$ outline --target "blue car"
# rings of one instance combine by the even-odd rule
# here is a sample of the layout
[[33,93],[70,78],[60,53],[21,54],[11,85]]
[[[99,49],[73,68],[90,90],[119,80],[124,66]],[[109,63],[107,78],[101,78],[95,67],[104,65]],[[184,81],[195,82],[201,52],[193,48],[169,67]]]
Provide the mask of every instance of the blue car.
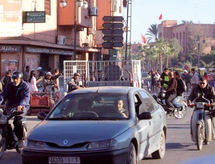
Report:
[[166,120],[166,115],[164,110],[152,97],[146,90],[138,88],[128,87],[93,87],[75,90],[71,92],[58,103],[48,115],[44,113],[39,113],[37,118],[44,119],[29,134],[25,142],[22,154],[22,164],[38,163],[61,164],[65,163],[78,164],[92,163],[105,164],[136,164],[145,157],[151,154],[153,158],[160,159],[164,157],[165,151],[167,129]]

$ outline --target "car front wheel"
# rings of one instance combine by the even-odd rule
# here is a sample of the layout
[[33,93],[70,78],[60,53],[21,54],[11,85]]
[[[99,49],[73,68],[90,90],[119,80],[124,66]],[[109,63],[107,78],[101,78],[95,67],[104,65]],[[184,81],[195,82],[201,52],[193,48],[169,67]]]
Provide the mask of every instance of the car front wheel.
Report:
[[137,159],[135,147],[133,143],[130,143],[128,155],[127,162],[126,164],[137,164]]
[[153,153],[152,152],[152,157],[155,159],[160,159],[164,158],[166,146],[166,139],[164,131],[162,131],[160,138],[160,146],[158,150]]

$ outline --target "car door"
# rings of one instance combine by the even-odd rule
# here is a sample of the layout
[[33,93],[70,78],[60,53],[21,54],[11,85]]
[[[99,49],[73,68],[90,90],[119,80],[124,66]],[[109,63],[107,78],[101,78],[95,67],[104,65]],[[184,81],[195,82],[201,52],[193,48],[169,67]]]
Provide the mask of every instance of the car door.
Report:
[[151,121],[150,119],[151,124],[150,126],[151,128],[149,132],[149,145],[150,143],[149,152],[151,153],[155,150],[156,150],[159,145],[160,131],[161,133],[162,125],[162,113],[160,109],[159,111],[159,107],[158,105],[154,100],[151,95],[146,92],[147,91],[141,90],[139,93],[140,97],[145,105],[146,111],[151,113],[152,117]]
[[[148,149],[150,146],[149,140],[151,125],[151,120],[138,120],[136,126],[137,135],[136,136],[139,142],[139,145],[138,154],[137,154],[139,159],[142,159],[143,157],[148,155]],[[145,105],[138,94],[139,93],[135,93],[134,96],[134,102],[136,114],[137,116],[144,112],[144,111],[140,109],[144,109],[143,105],[144,106]]]

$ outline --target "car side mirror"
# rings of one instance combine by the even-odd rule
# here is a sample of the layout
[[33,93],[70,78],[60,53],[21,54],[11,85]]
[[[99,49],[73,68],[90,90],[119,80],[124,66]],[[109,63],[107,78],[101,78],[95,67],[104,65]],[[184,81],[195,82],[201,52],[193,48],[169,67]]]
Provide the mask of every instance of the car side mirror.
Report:
[[150,112],[143,112],[143,113],[138,116],[137,116],[139,120],[144,120],[153,118],[152,117],[152,116]]
[[37,118],[41,120],[44,120],[47,115],[45,112],[40,112],[37,114]]

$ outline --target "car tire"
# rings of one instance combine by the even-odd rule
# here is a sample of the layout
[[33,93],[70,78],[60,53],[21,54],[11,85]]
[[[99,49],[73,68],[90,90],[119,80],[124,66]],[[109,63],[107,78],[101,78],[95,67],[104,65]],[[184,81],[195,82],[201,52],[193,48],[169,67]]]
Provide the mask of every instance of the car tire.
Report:
[[137,157],[135,147],[133,143],[130,143],[128,155],[127,159],[127,163],[125,164],[137,164]]
[[160,138],[159,145],[160,143],[159,148],[159,149],[152,153],[152,157],[155,159],[160,159],[164,158],[166,146],[166,139],[164,131],[162,131]]

